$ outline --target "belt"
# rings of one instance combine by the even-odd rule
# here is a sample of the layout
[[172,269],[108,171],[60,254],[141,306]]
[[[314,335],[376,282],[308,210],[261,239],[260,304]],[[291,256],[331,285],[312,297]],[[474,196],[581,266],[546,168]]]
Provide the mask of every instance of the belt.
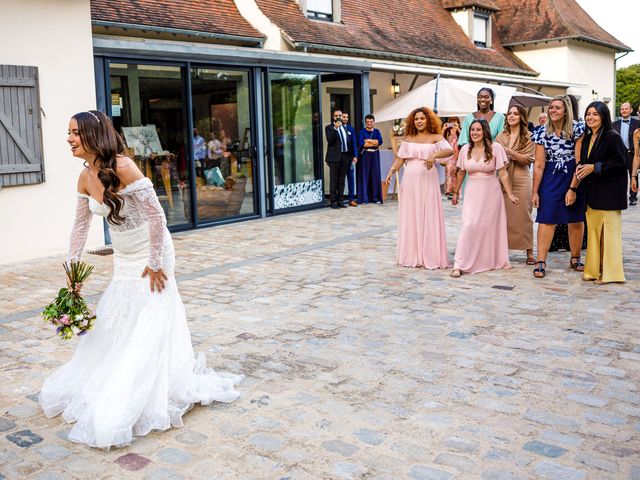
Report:
[[374,152],[378,151],[378,149],[374,149],[368,148],[369,149],[364,149],[364,151],[369,152]]

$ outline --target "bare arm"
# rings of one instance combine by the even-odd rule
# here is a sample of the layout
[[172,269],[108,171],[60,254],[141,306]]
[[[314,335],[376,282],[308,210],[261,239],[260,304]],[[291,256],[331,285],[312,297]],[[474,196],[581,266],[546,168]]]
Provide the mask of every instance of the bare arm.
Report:
[[541,145],[536,144],[535,149],[535,155],[533,176],[532,199],[532,203],[534,207],[539,208],[539,199],[538,192],[542,177],[543,176],[546,159],[546,153],[544,147]]
[[388,184],[390,184],[392,176],[397,173],[399,169],[404,163],[405,159],[401,158],[396,158],[391,166],[389,171],[386,177],[385,182]]
[[463,182],[466,175],[466,170],[460,169],[457,171],[456,182],[452,198],[452,204],[457,206],[459,194]]
[[519,205],[519,199],[513,194],[511,184],[510,184],[506,167],[498,169],[498,176],[504,190],[509,198],[514,204]]

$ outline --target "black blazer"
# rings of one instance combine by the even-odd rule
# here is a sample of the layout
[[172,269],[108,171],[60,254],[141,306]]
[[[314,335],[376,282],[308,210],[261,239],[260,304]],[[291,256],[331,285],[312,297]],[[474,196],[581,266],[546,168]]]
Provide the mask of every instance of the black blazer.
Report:
[[[333,124],[325,125],[325,133],[327,141],[327,151],[325,157],[325,163],[339,163],[341,160],[343,152],[342,151],[339,135]],[[344,153],[351,158],[355,157],[355,153],[356,149],[355,144],[355,136],[348,129],[343,126],[343,128],[347,141],[347,152]]]
[[[630,120],[629,127],[628,144],[631,148],[629,149],[633,154],[634,150],[633,137],[634,131],[640,127],[640,121],[635,119],[631,117]],[[619,135],[620,134],[621,128],[621,120],[617,120],[613,123],[613,127]]]
[[602,210],[623,210],[627,208],[627,191],[628,177],[626,155],[626,150],[619,134],[614,129],[600,134],[592,148],[590,156],[587,153],[592,134],[589,130],[583,139],[581,153],[581,163],[594,165],[595,169],[593,173],[587,176],[583,181],[585,185],[587,205],[593,209]]

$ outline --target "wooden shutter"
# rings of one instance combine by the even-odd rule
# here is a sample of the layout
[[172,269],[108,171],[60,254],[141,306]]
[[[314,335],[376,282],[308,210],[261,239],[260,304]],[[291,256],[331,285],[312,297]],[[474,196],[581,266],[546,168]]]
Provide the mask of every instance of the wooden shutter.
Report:
[[37,67],[23,66],[0,65],[0,187],[41,183],[44,179],[43,156],[38,85],[38,76]]

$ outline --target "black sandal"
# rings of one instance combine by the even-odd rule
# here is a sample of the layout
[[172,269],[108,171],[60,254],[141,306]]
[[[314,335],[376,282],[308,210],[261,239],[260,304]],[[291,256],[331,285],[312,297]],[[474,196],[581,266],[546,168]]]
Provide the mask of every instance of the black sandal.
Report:
[[[584,270],[584,265],[580,260],[580,256],[576,257],[571,257],[570,262],[570,268],[578,272],[583,272]],[[573,260],[578,260],[574,263]]]
[[535,278],[544,278],[546,274],[546,261],[536,261],[535,263],[537,266],[533,270],[533,274]]

